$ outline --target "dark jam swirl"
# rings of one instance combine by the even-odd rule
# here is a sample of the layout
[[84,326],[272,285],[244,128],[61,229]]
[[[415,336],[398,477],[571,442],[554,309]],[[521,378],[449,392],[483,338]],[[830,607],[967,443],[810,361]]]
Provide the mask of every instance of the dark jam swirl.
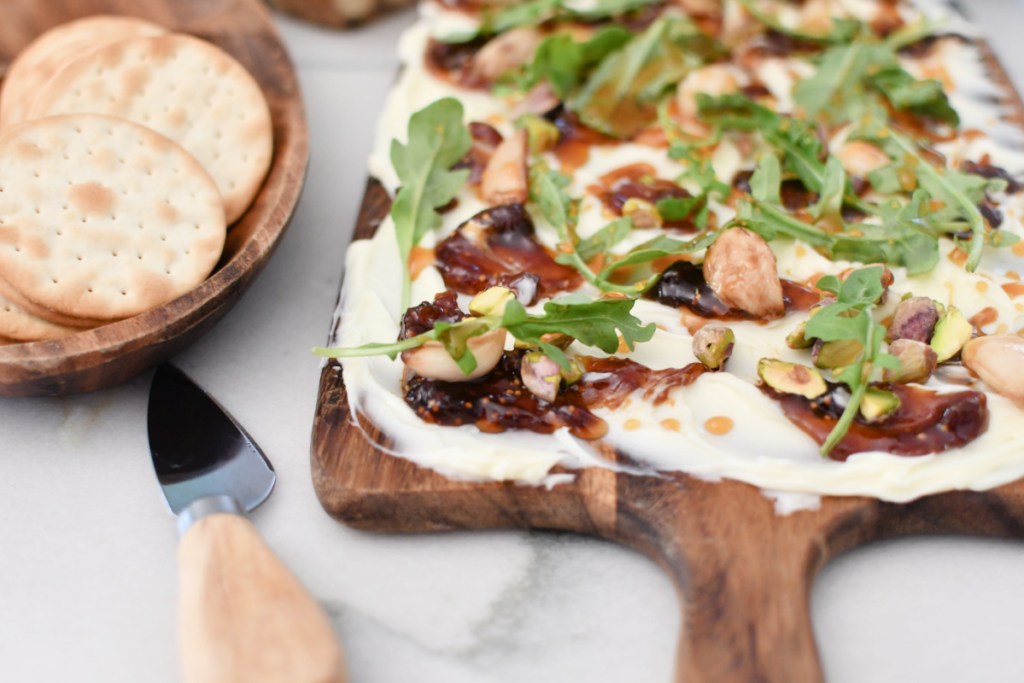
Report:
[[[988,412],[985,394],[975,391],[940,393],[919,387],[902,385],[885,385],[884,389],[893,393],[900,399],[900,408],[892,415],[879,423],[867,423],[858,415],[843,438],[829,454],[832,459],[844,461],[852,454],[869,451],[877,451],[906,456],[926,455],[964,446],[977,438],[988,428]],[[819,444],[823,444],[843,412],[836,398],[837,385],[832,385],[831,390],[822,397],[812,400],[789,394],[784,395],[762,385],[762,391],[779,402],[787,418]]]
[[399,338],[404,339],[431,331],[437,322],[457,323],[467,316],[459,307],[456,294],[450,291],[446,291],[436,295],[432,302],[423,302],[406,310],[402,318]]
[[492,286],[505,286],[516,289],[529,303],[580,287],[582,280],[574,269],[557,263],[547,249],[536,240],[533,222],[523,206],[519,204],[507,204],[480,212],[461,225],[458,230],[436,247],[436,263],[447,287],[464,294],[476,294]]
[[582,361],[586,374],[579,383],[579,390],[587,407],[604,407],[614,409],[622,406],[633,392],[640,390],[644,399],[658,405],[668,401],[670,392],[677,387],[689,386],[707,370],[702,363],[692,363],[682,368],[668,368],[655,370],[631,360],[617,357],[601,358],[583,357]]
[[425,51],[424,62],[427,70],[436,77],[454,84],[470,88],[479,88],[487,85],[474,77],[473,64],[475,56],[487,41],[485,37],[478,37],[469,41],[458,43],[449,43],[430,38]]
[[[735,309],[717,297],[705,279],[700,266],[684,261],[678,261],[667,267],[656,284],[646,293],[646,297],[664,305],[676,308],[684,307],[699,316],[721,320],[752,320],[751,316],[745,312]],[[806,311],[821,301],[821,293],[816,289],[788,280],[781,280],[786,311]]]
[[620,358],[580,358],[586,372],[581,380],[562,389],[553,403],[538,398],[525,387],[520,378],[520,366],[524,351],[507,352],[492,371],[478,380],[462,382],[446,382],[410,376],[405,383],[405,400],[421,419],[431,423],[447,426],[475,425],[482,431],[491,433],[519,429],[547,434],[565,426],[575,437],[591,440],[603,437],[608,431],[607,423],[591,411],[597,407],[618,408],[636,391],[641,391],[644,399],[659,404],[669,400],[669,393],[673,388],[691,385],[706,370],[698,362],[685,367],[653,370],[634,361]]
[[520,378],[520,364],[525,351],[507,352],[492,371],[478,380],[462,382],[446,382],[411,376],[405,384],[405,401],[423,421],[446,426],[476,425],[481,431],[492,433],[518,429],[547,434],[565,426],[574,436],[589,440],[600,438],[607,433],[607,424],[586,407],[577,385],[570,386],[559,393],[554,403],[536,397],[526,388]]
[[[618,216],[622,216],[624,204],[631,199],[639,199],[654,204],[664,199],[687,199],[693,197],[690,193],[674,182],[656,177],[656,169],[648,163],[634,163],[601,176],[596,184],[588,188],[607,208]],[[664,226],[690,232],[696,231],[692,216],[699,207],[694,207],[694,211],[684,218],[664,221]]]

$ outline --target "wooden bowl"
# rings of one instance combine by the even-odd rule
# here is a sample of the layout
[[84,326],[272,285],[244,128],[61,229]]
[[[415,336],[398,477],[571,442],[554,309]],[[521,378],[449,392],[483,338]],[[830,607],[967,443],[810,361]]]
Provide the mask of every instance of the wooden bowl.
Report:
[[101,13],[130,15],[153,21],[175,31],[194,35],[216,44],[239,60],[255,76],[269,104],[275,136],[271,169],[251,207],[229,231],[223,256],[213,273],[203,283],[178,299],[137,316],[56,340],[0,346],[0,395],[18,396],[70,394],[108,387],[125,381],[186,347],[214,324],[236,302],[268,260],[289,221],[299,197],[308,160],[308,134],[296,74],[269,13],[259,0],[16,0],[3,3],[3,19],[0,23],[0,72],[36,36],[55,25],[84,16]]

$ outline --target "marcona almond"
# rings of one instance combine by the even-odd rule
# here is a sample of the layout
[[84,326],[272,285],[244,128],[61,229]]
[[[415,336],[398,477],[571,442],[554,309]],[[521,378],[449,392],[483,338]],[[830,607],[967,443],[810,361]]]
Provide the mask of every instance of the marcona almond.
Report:
[[759,318],[778,318],[785,313],[783,294],[775,256],[765,241],[757,234],[744,228],[733,228],[723,232],[708,250],[703,266],[704,277],[717,296],[731,306]]
[[964,346],[961,355],[964,364],[997,393],[1017,401],[1024,401],[1024,337],[1012,334],[999,334],[974,338]]
[[474,79],[486,83],[492,83],[505,73],[523,65],[530,61],[541,39],[541,35],[536,29],[529,27],[520,27],[501,34],[484,45],[473,59],[471,74]]
[[477,379],[489,373],[497,364],[503,355],[506,335],[505,328],[499,328],[468,340],[468,347],[476,360],[478,366],[470,373],[465,375],[439,341],[431,341],[417,348],[401,352],[401,358],[406,367],[421,377],[448,382],[457,382]]
[[481,190],[484,200],[493,205],[512,203],[524,203],[528,197],[527,158],[528,138],[526,130],[519,130],[502,142],[495,150],[483,172],[481,183]]
[[854,140],[844,143],[836,154],[844,170],[852,176],[865,178],[872,172],[888,164],[892,161],[885,152],[874,144],[861,140]]

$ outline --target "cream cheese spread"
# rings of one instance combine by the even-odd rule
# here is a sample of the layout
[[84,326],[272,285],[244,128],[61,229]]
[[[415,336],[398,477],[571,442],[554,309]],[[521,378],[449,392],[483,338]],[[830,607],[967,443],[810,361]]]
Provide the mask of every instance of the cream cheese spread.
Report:
[[[987,392],[990,417],[988,430],[967,446],[932,455],[908,457],[876,452],[857,453],[842,463],[821,457],[817,444],[785,417],[778,404],[756,388],[758,358],[801,359],[784,341],[801,316],[794,314],[767,323],[731,322],[737,341],[727,372],[703,374],[693,385],[674,389],[669,400],[656,406],[635,394],[619,409],[594,409],[610,425],[606,441],[654,471],[681,471],[707,479],[731,478],[758,486],[778,499],[780,512],[813,505],[817,495],[866,495],[897,502],[951,489],[987,489],[1024,476],[1024,409],[994,392]],[[381,427],[393,442],[392,454],[453,477],[554,485],[572,476],[552,473],[552,467],[618,466],[601,458],[591,443],[575,438],[563,429],[547,436],[518,430],[489,435],[472,426],[445,427],[424,423],[401,398],[402,361],[373,357],[342,360],[350,405]],[[388,158],[391,139],[404,139],[410,114],[441,97],[454,96],[464,104],[466,121],[486,121],[505,135],[513,131],[509,111],[500,99],[441,80],[424,68],[423,55],[429,37],[464,33],[473,26],[466,14],[423,3],[421,20],[404,34],[399,46],[403,68],[380,119],[369,171],[393,194],[399,182]],[[903,57],[904,68],[915,74],[943,73],[948,81],[951,103],[961,116],[962,127],[986,132],[938,145],[948,159],[977,159],[983,154],[1016,176],[1024,169],[1024,134],[1005,120],[999,92],[988,77],[978,48],[957,40],[943,40],[923,58]],[[401,262],[390,217],[371,238],[351,244],[332,346],[348,347],[395,339],[399,331]],[[1002,285],[1016,282],[1024,270],[1024,250],[986,248],[981,268],[971,274],[954,260],[955,244],[942,240],[940,265],[926,275],[912,277],[895,267],[894,297],[911,292],[960,309],[968,318],[989,307],[996,312],[984,333],[1024,331],[1024,297],[1013,298]],[[641,160],[654,166],[661,177],[675,178],[684,168],[659,150],[636,144],[592,148],[588,161],[574,172],[572,194],[583,197],[578,232],[584,237],[608,222],[600,202],[584,190],[604,173]],[[639,298],[632,313],[659,326],[652,340],[639,345],[629,357],[652,368],[679,367],[694,361],[690,336],[676,309]],[[797,240],[773,240],[780,276],[803,282],[816,274],[841,272],[854,264],[829,260]],[[795,58],[775,58],[758,75],[786,108],[793,77],[807,66]],[[442,227],[424,245],[441,240],[472,214],[486,208],[471,190],[461,192],[457,210],[444,214]],[[427,300],[446,288],[437,270],[427,266],[413,282],[412,302]],[[938,2],[917,3],[923,13],[943,19],[949,31],[972,36],[976,30]],[[1023,236],[1024,197],[1019,194],[1003,200],[1004,231]],[[716,173],[729,180],[738,168],[752,168],[740,154],[725,147],[715,155]],[[873,2],[843,0],[851,16],[869,16]],[[627,250],[651,237],[650,231],[637,230],[615,250]],[[555,244],[554,231],[534,214],[540,241]],[[712,418],[731,418],[733,427],[724,434],[708,431]],[[933,376],[926,386],[939,392],[964,388]],[[723,221],[731,209],[714,207]]]

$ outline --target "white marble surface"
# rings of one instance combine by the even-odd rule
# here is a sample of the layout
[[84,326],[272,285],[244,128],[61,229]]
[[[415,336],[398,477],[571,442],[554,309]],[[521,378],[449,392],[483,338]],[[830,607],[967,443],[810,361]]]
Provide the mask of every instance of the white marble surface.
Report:
[[[395,71],[394,47],[397,33],[413,16],[403,13],[346,35],[320,30],[280,17],[279,21],[301,76],[314,148],[306,189],[293,224],[269,266],[234,312],[176,361],[225,404],[261,444],[279,471],[278,489],[253,518],[270,543],[326,606],[347,652],[353,683],[669,682],[680,621],[672,586],[651,561],[608,544],[561,534],[488,533],[387,537],[354,532],[322,514],[309,480],[309,438],[320,364],[307,350],[324,339],[338,287],[342,258],[358,205],[375,116]],[[0,399],[0,682],[169,683],[180,679],[175,640],[176,577],[174,524],[156,488],[144,434],[148,375],[115,390],[65,399]],[[940,538],[887,543],[849,554],[826,568],[813,589],[813,616],[828,678],[833,683],[1024,681],[1024,660],[1019,654],[1024,597],[1024,543]],[[988,29],[1019,84],[1024,85],[1024,4],[1017,0],[977,0],[968,6]]]

